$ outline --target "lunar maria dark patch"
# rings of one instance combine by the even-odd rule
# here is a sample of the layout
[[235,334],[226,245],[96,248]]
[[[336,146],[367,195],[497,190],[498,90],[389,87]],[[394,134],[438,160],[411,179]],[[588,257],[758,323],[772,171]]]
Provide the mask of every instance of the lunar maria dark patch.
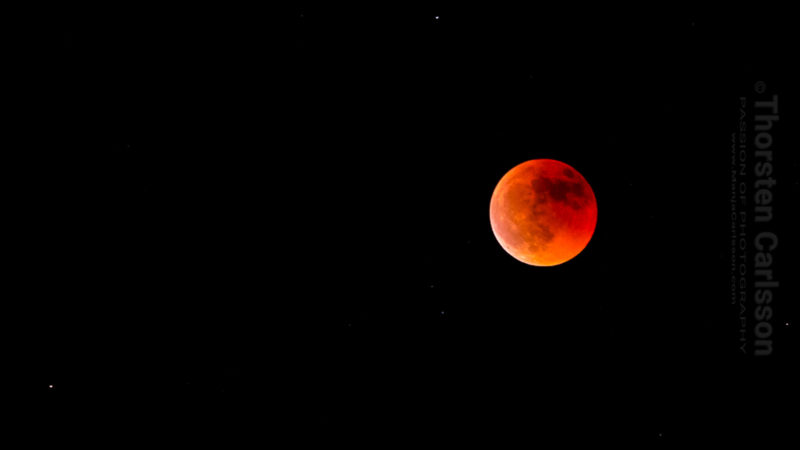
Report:
[[573,209],[580,209],[586,204],[586,192],[583,183],[554,178],[540,178],[532,181],[532,187],[534,192],[546,195],[556,201],[565,203]]

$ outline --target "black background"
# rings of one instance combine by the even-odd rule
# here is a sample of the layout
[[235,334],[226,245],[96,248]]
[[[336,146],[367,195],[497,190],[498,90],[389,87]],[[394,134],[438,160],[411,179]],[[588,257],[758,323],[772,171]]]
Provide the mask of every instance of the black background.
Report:
[[[87,422],[104,429],[180,430],[183,437],[253,435],[267,442],[288,429],[299,439],[422,438],[432,442],[538,442],[545,438],[686,443],[699,436],[717,439],[756,437],[791,438],[791,415],[783,412],[797,350],[792,343],[796,264],[789,258],[797,246],[796,74],[789,16],[778,11],[751,8],[722,14],[690,9],[407,7],[383,8],[299,6],[285,11],[212,9],[146,11],[130,5],[100,12],[70,11],[47,27],[31,78],[25,163],[15,190],[21,211],[20,257],[11,274],[23,285],[20,341],[31,359],[24,372],[43,433],[84,432]],[[776,211],[778,296],[775,354],[762,360],[738,355],[737,312],[729,303],[729,136],[735,129],[739,95],[750,95],[757,79],[781,96],[781,121],[776,133]],[[527,267],[504,253],[493,237],[488,218],[489,198],[498,179],[515,164],[534,158],[554,158],[572,165],[589,181],[598,200],[598,229],[585,251],[565,265],[548,268]]]

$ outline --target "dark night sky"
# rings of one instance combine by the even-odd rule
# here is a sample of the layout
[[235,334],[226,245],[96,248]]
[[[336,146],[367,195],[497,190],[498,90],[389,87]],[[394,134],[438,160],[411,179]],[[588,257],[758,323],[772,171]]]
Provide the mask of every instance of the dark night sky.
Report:
[[[783,401],[796,402],[787,382],[795,376],[796,274],[798,174],[794,31],[784,13],[763,9],[719,15],[700,10],[518,9],[437,6],[372,9],[304,6],[284,11],[147,11],[124,7],[95,18],[75,11],[50,25],[31,77],[31,129],[19,175],[20,257],[12,275],[24,285],[19,325],[30,361],[22,372],[45,424],[68,424],[83,407],[113,431],[139,419],[147,429],[174,428],[196,437],[256,435],[266,441],[289,426],[298,438],[357,439],[377,434],[380,441],[427,436],[434,442],[538,442],[544,438],[684,443],[696,438],[790,437]],[[783,102],[776,143],[776,272],[782,283],[776,302],[776,354],[761,359],[737,355],[737,311],[730,303],[729,239],[730,135],[736,128],[738,96],[751,94],[756,80],[766,80]],[[559,159],[576,168],[590,183],[598,200],[598,229],[585,251],[565,265],[547,268],[525,266],[504,253],[493,237],[488,218],[489,198],[498,179],[515,164],[534,158]]]

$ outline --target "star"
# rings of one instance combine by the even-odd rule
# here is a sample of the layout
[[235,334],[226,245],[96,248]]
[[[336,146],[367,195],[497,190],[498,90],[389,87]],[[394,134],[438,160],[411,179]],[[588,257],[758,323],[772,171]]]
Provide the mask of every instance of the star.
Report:
[[54,389],[54,385],[53,384],[49,384],[51,385],[48,385],[49,390],[50,389]]

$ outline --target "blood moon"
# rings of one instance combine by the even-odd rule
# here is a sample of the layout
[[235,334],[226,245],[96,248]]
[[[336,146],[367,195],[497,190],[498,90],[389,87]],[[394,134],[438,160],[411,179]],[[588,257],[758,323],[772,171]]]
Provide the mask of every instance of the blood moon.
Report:
[[575,257],[586,247],[594,232],[597,220],[597,207],[595,195],[585,178],[572,167],[560,161],[549,159],[533,159],[515,166],[502,177],[494,190],[490,204],[490,219],[493,233],[504,250],[521,262],[536,266],[551,266],[561,264]]

